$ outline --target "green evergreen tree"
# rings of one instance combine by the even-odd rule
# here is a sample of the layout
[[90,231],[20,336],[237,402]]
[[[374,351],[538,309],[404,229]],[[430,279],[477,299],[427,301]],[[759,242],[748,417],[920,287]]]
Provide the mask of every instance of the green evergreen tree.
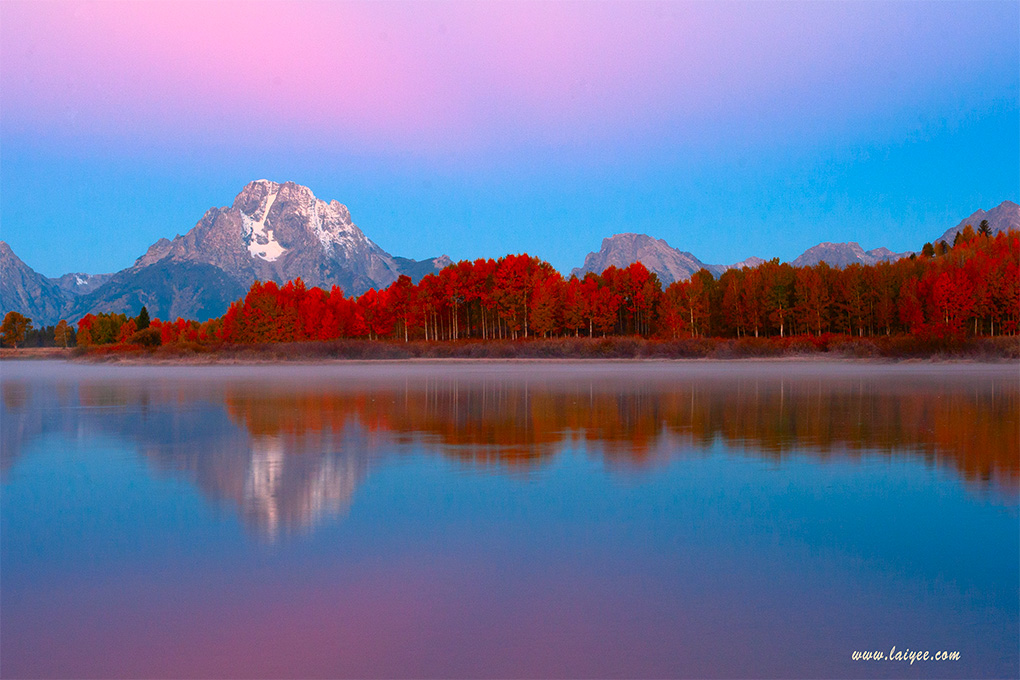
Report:
[[136,327],[138,331],[144,330],[150,326],[150,317],[146,307],[143,305],[138,316],[136,318]]
[[985,237],[991,237],[991,229],[987,219],[983,219],[979,225],[978,234]]

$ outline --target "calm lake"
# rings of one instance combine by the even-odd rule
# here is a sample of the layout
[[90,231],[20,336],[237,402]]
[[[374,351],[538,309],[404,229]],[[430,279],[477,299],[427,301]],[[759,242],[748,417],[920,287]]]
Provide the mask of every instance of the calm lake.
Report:
[[[316,366],[115,366],[9,361],[0,365],[0,676],[14,677],[1018,677],[1020,669],[1020,372],[1015,364],[765,362],[353,363]],[[959,652],[956,661],[853,661],[853,651],[892,650]]]

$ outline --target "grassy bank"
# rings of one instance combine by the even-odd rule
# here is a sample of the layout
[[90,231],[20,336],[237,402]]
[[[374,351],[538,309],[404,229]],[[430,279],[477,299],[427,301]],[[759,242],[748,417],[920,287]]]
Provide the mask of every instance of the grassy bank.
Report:
[[394,341],[346,340],[326,342],[251,344],[246,345],[177,343],[149,349],[131,345],[111,345],[76,349],[72,355],[88,360],[199,361],[261,362],[347,360],[474,359],[726,359],[809,357],[839,359],[929,359],[1020,360],[1020,337],[1006,337],[951,340],[917,338],[909,336],[858,338],[831,335],[818,337],[717,339],[692,338],[670,341],[635,338],[566,338],[520,341],[402,342]]
[[75,348],[34,347],[27,348],[0,348],[0,360],[18,360],[59,359],[66,359],[75,356]]

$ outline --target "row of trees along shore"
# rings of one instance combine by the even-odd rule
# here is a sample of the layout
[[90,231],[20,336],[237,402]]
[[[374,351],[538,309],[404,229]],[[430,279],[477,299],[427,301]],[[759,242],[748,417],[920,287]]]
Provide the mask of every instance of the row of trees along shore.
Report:
[[[641,263],[566,279],[546,262],[526,254],[458,262],[415,283],[404,275],[384,290],[371,290],[354,299],[339,289],[307,288],[299,278],[280,286],[274,282],[255,282],[244,299],[232,303],[224,316],[201,323],[180,318],[174,321],[150,320],[145,309],[134,319],[121,314],[90,314],[79,320],[76,341],[79,346],[114,344],[151,346],[183,342],[205,344],[255,344],[363,338],[406,341],[511,340],[558,337],[638,336],[655,339],[820,336],[827,334],[860,337],[903,335],[934,338],[1016,335],[1020,318],[1020,233],[1013,231],[992,236],[966,227],[952,244],[926,244],[920,255],[891,262],[835,268],[824,263],[798,268],[774,259],[754,268],[730,269],[717,278],[704,269],[665,288]],[[5,318],[3,336],[10,339]]]

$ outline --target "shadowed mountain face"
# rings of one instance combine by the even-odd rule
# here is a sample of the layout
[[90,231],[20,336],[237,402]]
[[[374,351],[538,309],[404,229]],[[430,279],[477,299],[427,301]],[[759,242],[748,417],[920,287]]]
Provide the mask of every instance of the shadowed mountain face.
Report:
[[1016,457],[1020,392],[1013,377],[969,378],[941,372],[852,371],[814,375],[812,367],[783,365],[764,372],[691,368],[681,375],[662,367],[646,368],[635,381],[632,368],[604,370],[601,377],[572,373],[571,366],[474,374],[425,367],[332,367],[333,374],[253,369],[210,377],[202,372],[130,369],[126,378],[99,367],[73,367],[70,376],[42,366],[29,377],[4,377],[0,406],[0,473],[7,475],[36,438],[57,434],[73,437],[113,436],[131,444],[140,456],[162,472],[188,481],[213,502],[231,508],[253,531],[270,538],[285,533],[302,532],[345,514],[361,483],[381,460],[411,454],[435,455],[498,474],[527,474],[551,463],[566,448],[584,450],[618,472],[666,464],[684,456],[704,456],[721,444],[732,452],[781,462],[790,455],[807,455],[819,461],[845,461],[872,454],[920,459],[954,473],[976,487],[1015,497],[1020,487],[1020,464]]
[[196,262],[165,259],[148,266],[128,269],[114,274],[107,283],[90,293],[74,297],[64,306],[67,319],[77,320],[89,313],[120,311],[132,315],[144,305],[153,317],[172,320],[181,317],[202,320],[223,315],[231,302],[242,297],[248,290],[239,281],[214,265]]
[[65,304],[65,293],[52,281],[34,271],[17,257],[7,243],[0,241],[0,315],[10,311],[16,311],[33,320],[35,327],[54,322],[60,318],[60,314]]

